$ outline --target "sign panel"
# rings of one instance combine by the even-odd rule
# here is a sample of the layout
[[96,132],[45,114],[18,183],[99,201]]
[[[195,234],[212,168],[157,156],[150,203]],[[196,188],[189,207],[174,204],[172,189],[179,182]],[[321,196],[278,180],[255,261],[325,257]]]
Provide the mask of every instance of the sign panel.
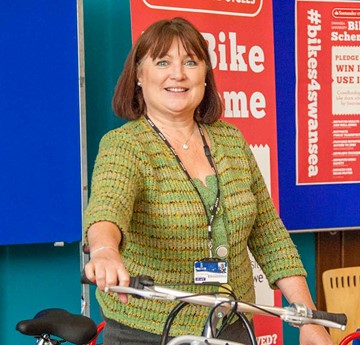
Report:
[[297,184],[305,184],[355,183],[360,182],[360,2],[307,1],[297,0],[297,21],[296,25],[297,53]]
[[[357,156],[351,156],[348,162],[343,152],[353,153],[359,151],[358,146],[354,150],[334,149],[335,144],[349,144],[350,136],[357,135],[358,127],[355,123],[350,130],[349,121],[359,117],[355,114],[332,114],[332,88],[333,82],[332,67],[339,69],[337,60],[333,59],[332,47],[350,45],[345,41],[331,41],[331,32],[339,25],[341,28],[335,36],[340,37],[344,34],[348,19],[335,20],[341,24],[336,24],[330,8],[346,8],[360,5],[359,1],[289,1],[273,0],[275,51],[278,141],[279,184],[280,198],[280,214],[288,230],[297,232],[304,231],[331,231],[359,229],[360,223],[360,185],[356,176],[359,164]],[[317,30],[317,37],[309,38],[310,46],[313,46],[313,54],[317,54],[317,80],[322,89],[309,91],[318,93],[318,106],[312,109],[318,116],[318,129],[312,129],[310,125],[316,125],[315,119],[306,119],[308,105],[312,103],[305,99],[308,95],[307,84],[314,88],[307,80],[307,69],[315,70],[315,59],[309,59],[307,55],[307,38],[298,39],[297,30],[307,36],[307,25],[321,25],[316,23],[310,24],[305,11],[313,9],[321,14],[322,30]],[[312,142],[312,150],[318,144],[317,158],[311,155],[310,164],[318,160],[317,166],[322,170],[314,177],[308,177],[309,155],[309,139],[315,140],[316,136],[309,136],[309,129],[318,133],[318,143]],[[333,174],[333,169],[341,164],[346,164],[345,168],[352,168],[352,175],[345,174],[340,169],[341,175]],[[348,128],[334,127],[334,121],[343,120],[347,122],[338,124],[344,125]],[[304,61],[310,61],[310,67],[304,66]],[[359,42],[353,41],[351,45],[358,46]],[[358,165],[352,164],[356,158]],[[324,36],[324,31],[330,33]],[[322,50],[315,50],[320,46]],[[341,160],[334,160],[335,156]],[[340,130],[344,132],[332,132]]]
[[144,0],[144,4],[150,8],[157,9],[173,11],[190,12],[207,13],[224,15],[239,16],[247,16],[251,17],[255,16],[259,13],[261,9],[263,4],[263,0],[254,0],[246,2],[232,1],[223,2],[219,1],[210,3],[211,2],[196,2],[192,0],[184,0],[180,2],[177,0]]

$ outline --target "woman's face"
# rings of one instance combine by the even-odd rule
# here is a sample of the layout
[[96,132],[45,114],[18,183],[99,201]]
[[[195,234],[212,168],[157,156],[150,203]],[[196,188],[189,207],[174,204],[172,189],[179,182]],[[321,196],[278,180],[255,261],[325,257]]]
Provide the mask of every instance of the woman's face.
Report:
[[139,67],[138,74],[138,79],[141,83],[143,94],[147,109],[148,115],[157,117],[180,116],[189,116],[193,117],[194,111],[203,98],[205,89],[206,66],[204,61],[200,61],[196,56],[189,56],[180,41],[174,40],[169,50],[165,56],[154,60],[148,56],[144,58]]

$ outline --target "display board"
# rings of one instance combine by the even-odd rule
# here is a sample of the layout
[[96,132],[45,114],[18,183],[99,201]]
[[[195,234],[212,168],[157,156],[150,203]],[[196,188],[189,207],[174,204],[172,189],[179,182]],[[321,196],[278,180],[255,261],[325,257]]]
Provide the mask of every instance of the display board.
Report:
[[49,1],[41,0],[24,1],[14,0],[2,2],[0,14],[0,42],[1,46],[0,83],[0,114],[1,118],[0,133],[0,151],[1,177],[0,181],[1,245],[65,241],[69,242],[81,239],[81,217],[82,213],[80,108],[78,34],[78,4],[76,0]]
[[[278,131],[280,216],[289,230],[300,231],[344,230],[360,228],[360,79],[358,78],[360,69],[360,28],[358,24],[360,16],[360,1],[313,1],[303,0],[285,2],[281,0],[274,0],[274,24]],[[344,99],[351,96],[352,100],[345,105]],[[343,60],[346,56],[350,56],[353,63]],[[352,80],[352,85],[344,82]]]

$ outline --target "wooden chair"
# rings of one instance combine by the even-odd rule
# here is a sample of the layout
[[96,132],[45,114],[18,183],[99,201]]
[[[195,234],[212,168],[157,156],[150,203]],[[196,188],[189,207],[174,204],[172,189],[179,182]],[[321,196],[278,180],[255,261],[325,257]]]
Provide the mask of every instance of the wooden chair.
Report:
[[328,312],[341,313],[346,313],[348,320],[345,332],[337,329],[331,328],[329,329],[331,337],[336,344],[339,344],[340,342],[346,335],[356,331],[360,326],[360,266],[355,267],[350,267],[327,270],[328,271],[323,272],[322,279],[327,310]]

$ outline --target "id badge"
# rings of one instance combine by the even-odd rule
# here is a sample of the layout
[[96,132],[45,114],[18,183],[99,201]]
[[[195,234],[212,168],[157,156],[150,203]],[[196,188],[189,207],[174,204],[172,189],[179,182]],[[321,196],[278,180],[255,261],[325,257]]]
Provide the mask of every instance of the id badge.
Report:
[[223,284],[228,282],[228,263],[226,260],[208,259],[202,259],[204,260],[194,261],[194,283],[196,284],[215,283],[219,283]]

